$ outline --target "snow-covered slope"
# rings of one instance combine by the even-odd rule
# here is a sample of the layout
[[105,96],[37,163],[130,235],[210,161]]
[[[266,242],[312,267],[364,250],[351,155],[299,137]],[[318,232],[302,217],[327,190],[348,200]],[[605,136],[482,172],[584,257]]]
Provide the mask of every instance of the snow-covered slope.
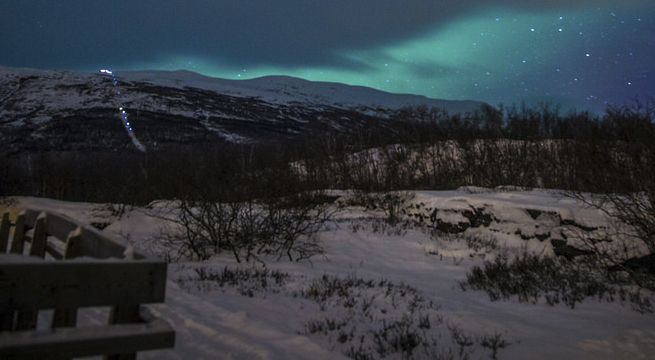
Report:
[[479,109],[482,103],[474,101],[459,101],[434,99],[419,95],[390,93],[362,86],[354,86],[330,82],[311,81],[287,76],[268,76],[246,80],[231,80],[208,77],[188,71],[149,71],[147,72],[125,72],[121,75],[125,80],[143,82],[178,88],[193,87],[217,92],[223,94],[242,97],[254,97],[270,103],[285,104],[300,103],[317,106],[330,106],[347,109],[373,110],[378,109],[382,111],[397,110],[403,107],[424,105],[447,110],[450,113],[469,113]]
[[166,72],[155,71],[117,73],[119,93],[114,88],[110,77],[97,73],[20,69],[0,67],[0,139],[9,151],[17,152],[32,149],[52,150],[111,149],[131,146],[120,124],[118,107],[125,107],[137,136],[149,148],[172,143],[198,144],[218,141],[239,142],[258,142],[324,133],[328,131],[348,132],[363,126],[387,126],[388,121],[401,107],[422,105],[444,109],[451,113],[473,112],[483,104],[471,101],[449,101],[430,99],[422,96],[391,94],[369,88],[332,83],[314,82],[288,77],[267,77],[249,80],[228,80],[207,77],[186,71]]
[[[551,306],[542,301],[535,304],[511,300],[492,302],[484,292],[462,291],[458,283],[475,264],[503,253],[518,253],[525,250],[548,255],[554,250],[549,240],[522,236],[531,228],[563,230],[553,219],[565,220],[571,230],[598,226],[606,221],[602,214],[551,191],[517,191],[469,188],[456,191],[418,192],[413,201],[438,210],[444,220],[457,225],[464,211],[479,208],[494,217],[490,224],[467,228],[463,233],[434,237],[413,228],[399,233],[375,230],[371,225],[377,214],[353,206],[346,208],[319,238],[327,254],[302,262],[270,261],[267,265],[269,271],[277,271],[289,276],[277,286],[271,277],[265,287],[256,281],[241,280],[240,286],[218,285],[217,281],[199,280],[195,274],[195,268],[220,274],[225,268],[252,271],[254,264],[237,264],[229,255],[219,256],[207,261],[170,264],[165,304],[153,305],[154,312],[171,323],[177,334],[176,348],[139,354],[142,359],[339,359],[352,346],[373,341],[376,324],[392,325],[410,313],[394,313],[393,309],[403,309],[407,298],[412,298],[423,315],[434,315],[431,325],[425,332],[440,337],[433,347],[444,354],[443,358],[491,359],[490,349],[478,345],[478,335],[498,333],[511,344],[499,350],[498,359],[650,359],[655,352],[655,333],[652,314],[639,314],[620,302],[604,302],[590,298],[572,309],[562,304]],[[16,207],[29,207],[64,213],[84,223],[105,223],[105,233],[127,239],[143,252],[156,250],[165,223],[159,215],[168,213],[171,202],[158,202],[147,208],[135,208],[120,219],[111,216],[98,204],[64,202],[46,199],[18,197]],[[342,328],[344,334],[355,333],[355,337],[339,337],[340,325],[336,322],[337,329],[311,332],[307,324],[315,324],[317,320],[340,319],[354,308],[329,298],[321,304],[302,296],[302,290],[323,279],[325,274],[331,278],[370,280],[387,284],[406,284],[403,290],[416,289],[425,302],[411,296],[394,296],[395,286],[348,288],[346,292],[356,294],[357,303],[367,302],[372,310],[370,319],[356,316]],[[474,341],[461,358],[460,348],[450,338],[448,327],[457,326]],[[472,239],[494,241],[498,246],[473,251],[466,242]],[[417,351],[413,356],[388,355],[387,359],[435,359]],[[423,306],[427,301],[435,303],[433,308]]]

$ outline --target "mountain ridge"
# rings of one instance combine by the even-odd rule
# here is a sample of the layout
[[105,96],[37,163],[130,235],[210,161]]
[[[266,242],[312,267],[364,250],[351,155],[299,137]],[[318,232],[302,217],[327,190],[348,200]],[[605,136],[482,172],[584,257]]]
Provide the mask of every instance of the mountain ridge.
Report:
[[[222,85],[240,89],[278,90],[280,86],[294,86],[303,85],[314,90],[334,89],[335,93],[346,93],[357,92],[372,96],[384,97],[388,100],[393,98],[398,99],[394,103],[386,102],[363,104],[347,103],[343,105],[362,105],[372,107],[376,106],[397,109],[406,106],[426,105],[436,107],[443,107],[453,113],[469,112],[480,106],[482,102],[471,100],[449,100],[432,98],[422,95],[403,93],[393,93],[365,86],[325,81],[317,81],[284,75],[270,75],[246,79],[228,79],[213,77],[186,70],[177,70],[173,71],[130,71],[120,72],[124,78],[136,80],[139,76],[150,75],[184,75],[207,82],[219,83]],[[207,87],[199,87],[208,90],[220,90]],[[146,77],[139,80],[153,81]],[[198,84],[189,81],[188,83]],[[155,81],[163,78],[159,77]],[[321,100],[330,100],[325,98]]]
[[114,88],[110,78],[99,73],[11,68],[0,66],[0,138],[9,152],[36,150],[120,149],[130,146],[119,121],[119,107],[124,107],[129,114],[136,135],[150,148],[166,144],[191,144],[221,141],[236,143],[270,141],[322,134],[328,132],[351,133],[356,129],[366,127],[383,127],[403,108],[409,106],[423,106],[444,109],[450,113],[463,113],[476,111],[485,103],[470,101],[456,101],[432,99],[419,95],[387,93],[376,89],[330,82],[317,82],[285,76],[269,76],[244,80],[233,80],[214,78],[188,71],[157,71],[117,72],[119,92]]

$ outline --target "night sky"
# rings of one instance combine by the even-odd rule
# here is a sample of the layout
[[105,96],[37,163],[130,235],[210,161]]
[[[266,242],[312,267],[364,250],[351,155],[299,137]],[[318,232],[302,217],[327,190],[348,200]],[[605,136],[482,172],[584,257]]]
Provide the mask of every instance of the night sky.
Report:
[[189,70],[212,76],[235,79],[274,75],[282,75],[368,86],[388,91],[420,94],[436,98],[484,100],[492,104],[548,101],[569,108],[599,110],[607,104],[623,104],[637,98],[644,100],[655,95],[655,5],[652,0],[592,1],[579,0],[555,1],[491,0],[478,1],[376,0],[150,0],[139,1],[50,0],[0,0],[0,64],[7,66],[95,71],[102,67],[124,70],[140,69]]

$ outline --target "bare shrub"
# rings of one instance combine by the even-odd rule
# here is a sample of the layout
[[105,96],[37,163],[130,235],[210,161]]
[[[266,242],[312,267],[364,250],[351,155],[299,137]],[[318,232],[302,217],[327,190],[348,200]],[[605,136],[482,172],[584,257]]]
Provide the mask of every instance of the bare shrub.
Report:
[[594,139],[577,144],[580,152],[586,154],[587,170],[581,178],[584,187],[590,188],[595,194],[587,194],[580,191],[571,191],[563,193],[606,215],[608,219],[607,231],[602,239],[591,239],[584,236],[575,236],[575,240],[596,260],[596,266],[604,269],[614,277],[625,278],[637,287],[655,291],[655,179],[653,175],[655,171],[655,124],[653,116],[655,112],[655,105],[650,103],[645,106],[615,108],[608,110],[605,126],[618,137],[607,139]]
[[239,201],[223,202],[211,197],[181,200],[177,202],[176,215],[168,218],[176,225],[165,234],[164,239],[177,249],[177,257],[187,257],[205,260],[212,256],[226,252],[231,253],[238,262],[256,260],[261,261],[261,255],[274,255],[279,259],[284,256],[296,261],[309,258],[324,251],[316,239],[317,234],[333,216],[334,212],[329,203],[324,202],[325,198],[321,192],[303,192],[282,197],[260,199],[248,198]]
[[371,192],[357,191],[350,201],[350,205],[358,205],[363,207],[368,210],[381,211],[385,214],[385,219],[387,223],[393,225],[398,224],[406,213],[407,208],[415,197],[415,193],[407,191],[401,191],[379,192],[373,193]]
[[491,356],[490,354],[491,359],[496,360],[498,359],[498,354],[499,350],[503,349],[512,344],[504,339],[500,333],[496,333],[492,335],[486,335],[481,338],[480,343],[483,347],[488,348],[491,352]]
[[468,358],[468,349],[475,344],[473,336],[464,332],[462,329],[453,324],[449,324],[448,328],[451,334],[451,338],[452,342],[456,344],[459,349],[458,354],[461,359]]
[[[500,336],[494,343],[492,335],[473,335],[465,332],[453,324],[445,325],[438,306],[428,299],[417,289],[402,283],[396,284],[387,280],[367,280],[351,276],[344,278],[325,275],[316,279],[298,294],[302,297],[319,303],[321,312],[326,315],[306,323],[306,333],[324,336],[345,355],[354,359],[400,358],[405,359],[467,359],[480,357],[483,348],[488,347],[495,349],[495,355],[501,348],[511,345]],[[456,348],[447,342],[450,337]]]
[[503,255],[496,257],[494,261],[486,261],[482,267],[476,266],[467,274],[467,279],[459,284],[462,289],[484,290],[493,301],[516,297],[519,301],[536,303],[543,299],[550,305],[563,303],[572,308],[589,298],[607,301],[621,300],[630,302],[634,310],[641,312],[653,312],[652,291],[635,288],[633,283],[626,278],[610,274],[604,269],[597,266],[597,261],[592,258],[582,256],[572,260],[549,256],[540,256],[525,252],[513,259]]
[[282,288],[286,283],[289,277],[288,273],[263,268],[231,269],[226,266],[220,271],[212,269],[200,268],[194,269],[195,276],[178,280],[183,286],[195,285],[201,290],[207,287],[203,285],[212,286],[217,286],[221,288],[228,287],[236,288],[239,294],[245,296],[252,297],[257,293],[269,291],[275,293],[280,292]]

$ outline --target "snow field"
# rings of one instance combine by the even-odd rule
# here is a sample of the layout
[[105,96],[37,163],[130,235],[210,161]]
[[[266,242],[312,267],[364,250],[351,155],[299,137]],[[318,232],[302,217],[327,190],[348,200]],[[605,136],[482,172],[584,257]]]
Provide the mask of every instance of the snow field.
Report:
[[[459,285],[470,268],[502,252],[517,253],[526,250],[539,253],[552,253],[549,239],[541,240],[533,236],[537,230],[551,232],[551,238],[559,234],[561,225],[553,220],[553,214],[587,227],[599,227],[608,224],[602,215],[552,191],[476,191],[462,189],[457,191],[417,192],[411,203],[438,210],[437,215],[443,221],[462,222],[460,209],[483,208],[497,219],[489,225],[466,229],[463,233],[434,235],[421,229],[378,225],[383,214],[353,206],[345,208],[319,237],[326,254],[304,262],[268,261],[265,268],[257,264],[238,264],[226,254],[204,262],[183,262],[170,264],[166,303],[153,306],[154,312],[168,320],[177,329],[176,349],[143,353],[142,358],[171,359],[337,359],[357,351],[387,358],[403,358],[402,346],[412,339],[403,335],[416,334],[421,344],[415,347],[409,358],[436,358],[440,355],[459,357],[463,342],[460,336],[469,336],[474,344],[463,348],[473,359],[490,357],[492,337],[497,334],[510,345],[497,350],[501,359],[649,359],[655,352],[655,327],[652,314],[639,314],[622,304],[587,300],[574,309],[563,306],[520,303],[514,300],[491,302],[485,292],[462,291]],[[63,202],[36,198],[17,198],[19,205],[61,212],[85,223],[108,224],[103,231],[125,239],[141,251],[158,252],[157,243],[164,221],[151,215],[170,211],[171,202],[157,202],[146,208],[134,208],[118,220],[97,204]]]

